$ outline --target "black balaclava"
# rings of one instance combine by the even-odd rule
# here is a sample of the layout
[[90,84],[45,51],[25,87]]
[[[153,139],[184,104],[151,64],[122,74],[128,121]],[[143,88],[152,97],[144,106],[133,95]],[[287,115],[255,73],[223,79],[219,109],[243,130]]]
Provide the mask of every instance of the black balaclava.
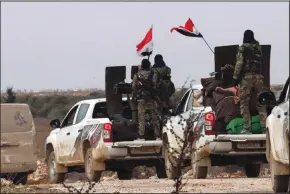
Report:
[[149,70],[150,68],[151,63],[150,62],[148,59],[143,59],[141,63],[141,66],[142,70]]
[[154,63],[155,63],[153,67],[162,67],[166,66],[165,61],[164,63],[163,56],[161,54],[157,54],[154,59]]
[[243,43],[248,43],[253,44],[257,43],[257,42],[254,37],[254,34],[252,30],[246,30],[244,33]]

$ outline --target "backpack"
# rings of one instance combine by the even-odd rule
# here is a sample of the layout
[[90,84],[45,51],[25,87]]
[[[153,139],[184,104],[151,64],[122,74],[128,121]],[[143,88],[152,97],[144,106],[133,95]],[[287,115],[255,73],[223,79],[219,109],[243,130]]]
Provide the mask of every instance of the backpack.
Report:
[[138,98],[147,101],[152,100],[153,96],[155,96],[156,93],[153,87],[153,83],[152,79],[153,77],[153,73],[151,70],[150,73],[148,77],[147,78],[143,75],[139,73],[137,74],[138,88]]
[[[166,101],[170,98],[169,97],[173,95],[175,91],[175,87],[173,83],[170,79],[170,77],[166,76],[161,76],[161,74],[156,68],[157,75],[158,73],[158,78],[157,82],[159,83],[159,87],[160,95],[159,93],[160,100],[165,101]],[[166,75],[168,70],[169,69],[166,69]]]

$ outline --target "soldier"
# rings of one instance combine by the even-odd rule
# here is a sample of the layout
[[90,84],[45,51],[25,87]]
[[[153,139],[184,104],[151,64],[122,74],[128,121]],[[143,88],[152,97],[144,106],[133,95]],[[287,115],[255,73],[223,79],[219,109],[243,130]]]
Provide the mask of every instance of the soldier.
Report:
[[163,55],[157,54],[154,59],[155,64],[154,65],[152,69],[153,69],[154,75],[156,82],[156,88],[158,96],[161,102],[160,107],[159,106],[160,111],[166,114],[170,113],[169,112],[169,108],[171,105],[170,98],[173,94],[175,92],[175,88],[173,83],[171,81],[171,68],[167,66],[166,65],[163,59]]
[[[263,82],[264,78],[262,74],[263,69],[262,52],[261,47],[258,41],[256,41],[254,37],[254,33],[250,30],[245,30],[244,35],[243,44],[239,48],[237,55],[237,60],[233,76],[234,82],[234,86],[240,85],[240,89],[239,94],[240,102],[241,114],[244,120],[244,129],[241,133],[250,133],[251,127],[251,117],[249,107],[251,98],[253,94],[253,90],[256,90],[258,96],[262,92],[264,83]],[[262,107],[257,100],[256,104],[260,117],[261,126],[265,129],[266,125],[266,109],[263,105]]]
[[149,60],[147,59],[143,59],[141,65],[141,70],[140,70],[134,75],[133,79],[132,88],[134,93],[137,94],[138,108],[139,131],[139,135],[140,137],[138,139],[144,140],[145,128],[145,121],[146,111],[150,112],[151,122],[153,126],[156,139],[160,139],[160,125],[158,120],[157,107],[156,101],[154,100],[156,93],[156,91],[154,85],[155,80],[153,80],[153,73],[151,69],[151,65]]

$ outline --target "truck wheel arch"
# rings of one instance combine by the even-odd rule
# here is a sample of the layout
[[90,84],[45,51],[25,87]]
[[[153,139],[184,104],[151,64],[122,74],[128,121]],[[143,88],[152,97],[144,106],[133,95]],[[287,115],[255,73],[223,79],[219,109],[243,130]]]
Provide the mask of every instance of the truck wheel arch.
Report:
[[162,138],[162,144],[163,142],[162,150],[162,154],[164,157],[164,149],[165,145],[169,144],[168,139],[167,133],[163,133]]
[[169,143],[168,140],[168,138],[167,133],[163,133],[162,138],[163,144],[165,144]]
[[88,149],[91,148],[91,145],[89,140],[85,139],[82,143],[82,151],[81,155],[82,157],[81,159],[84,163],[85,159],[85,156]]
[[54,147],[53,147],[52,143],[48,143],[47,145],[46,143],[45,156],[45,160],[47,163],[47,160],[51,152],[54,151]]
[[270,161],[270,157],[271,143],[270,138],[271,140],[269,130],[270,129],[266,128],[266,157],[269,163]]

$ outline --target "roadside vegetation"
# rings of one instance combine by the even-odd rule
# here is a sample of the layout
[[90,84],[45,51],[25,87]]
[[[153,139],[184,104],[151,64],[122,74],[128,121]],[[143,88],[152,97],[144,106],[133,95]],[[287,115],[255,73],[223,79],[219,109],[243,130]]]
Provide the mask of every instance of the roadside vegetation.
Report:
[[[25,103],[29,105],[31,109],[34,118],[43,118],[50,119],[59,118],[63,118],[68,111],[73,105],[79,101],[88,99],[101,98],[105,97],[105,90],[96,90],[88,91],[90,90],[77,91],[77,95],[75,91],[61,91],[57,90],[49,92],[38,93],[28,92],[15,92],[12,87],[6,88],[6,93],[1,94],[1,103]],[[188,88],[183,87],[181,89],[177,89],[174,95],[173,100],[176,105]],[[271,90],[276,93],[282,89],[283,85],[272,85]]]

